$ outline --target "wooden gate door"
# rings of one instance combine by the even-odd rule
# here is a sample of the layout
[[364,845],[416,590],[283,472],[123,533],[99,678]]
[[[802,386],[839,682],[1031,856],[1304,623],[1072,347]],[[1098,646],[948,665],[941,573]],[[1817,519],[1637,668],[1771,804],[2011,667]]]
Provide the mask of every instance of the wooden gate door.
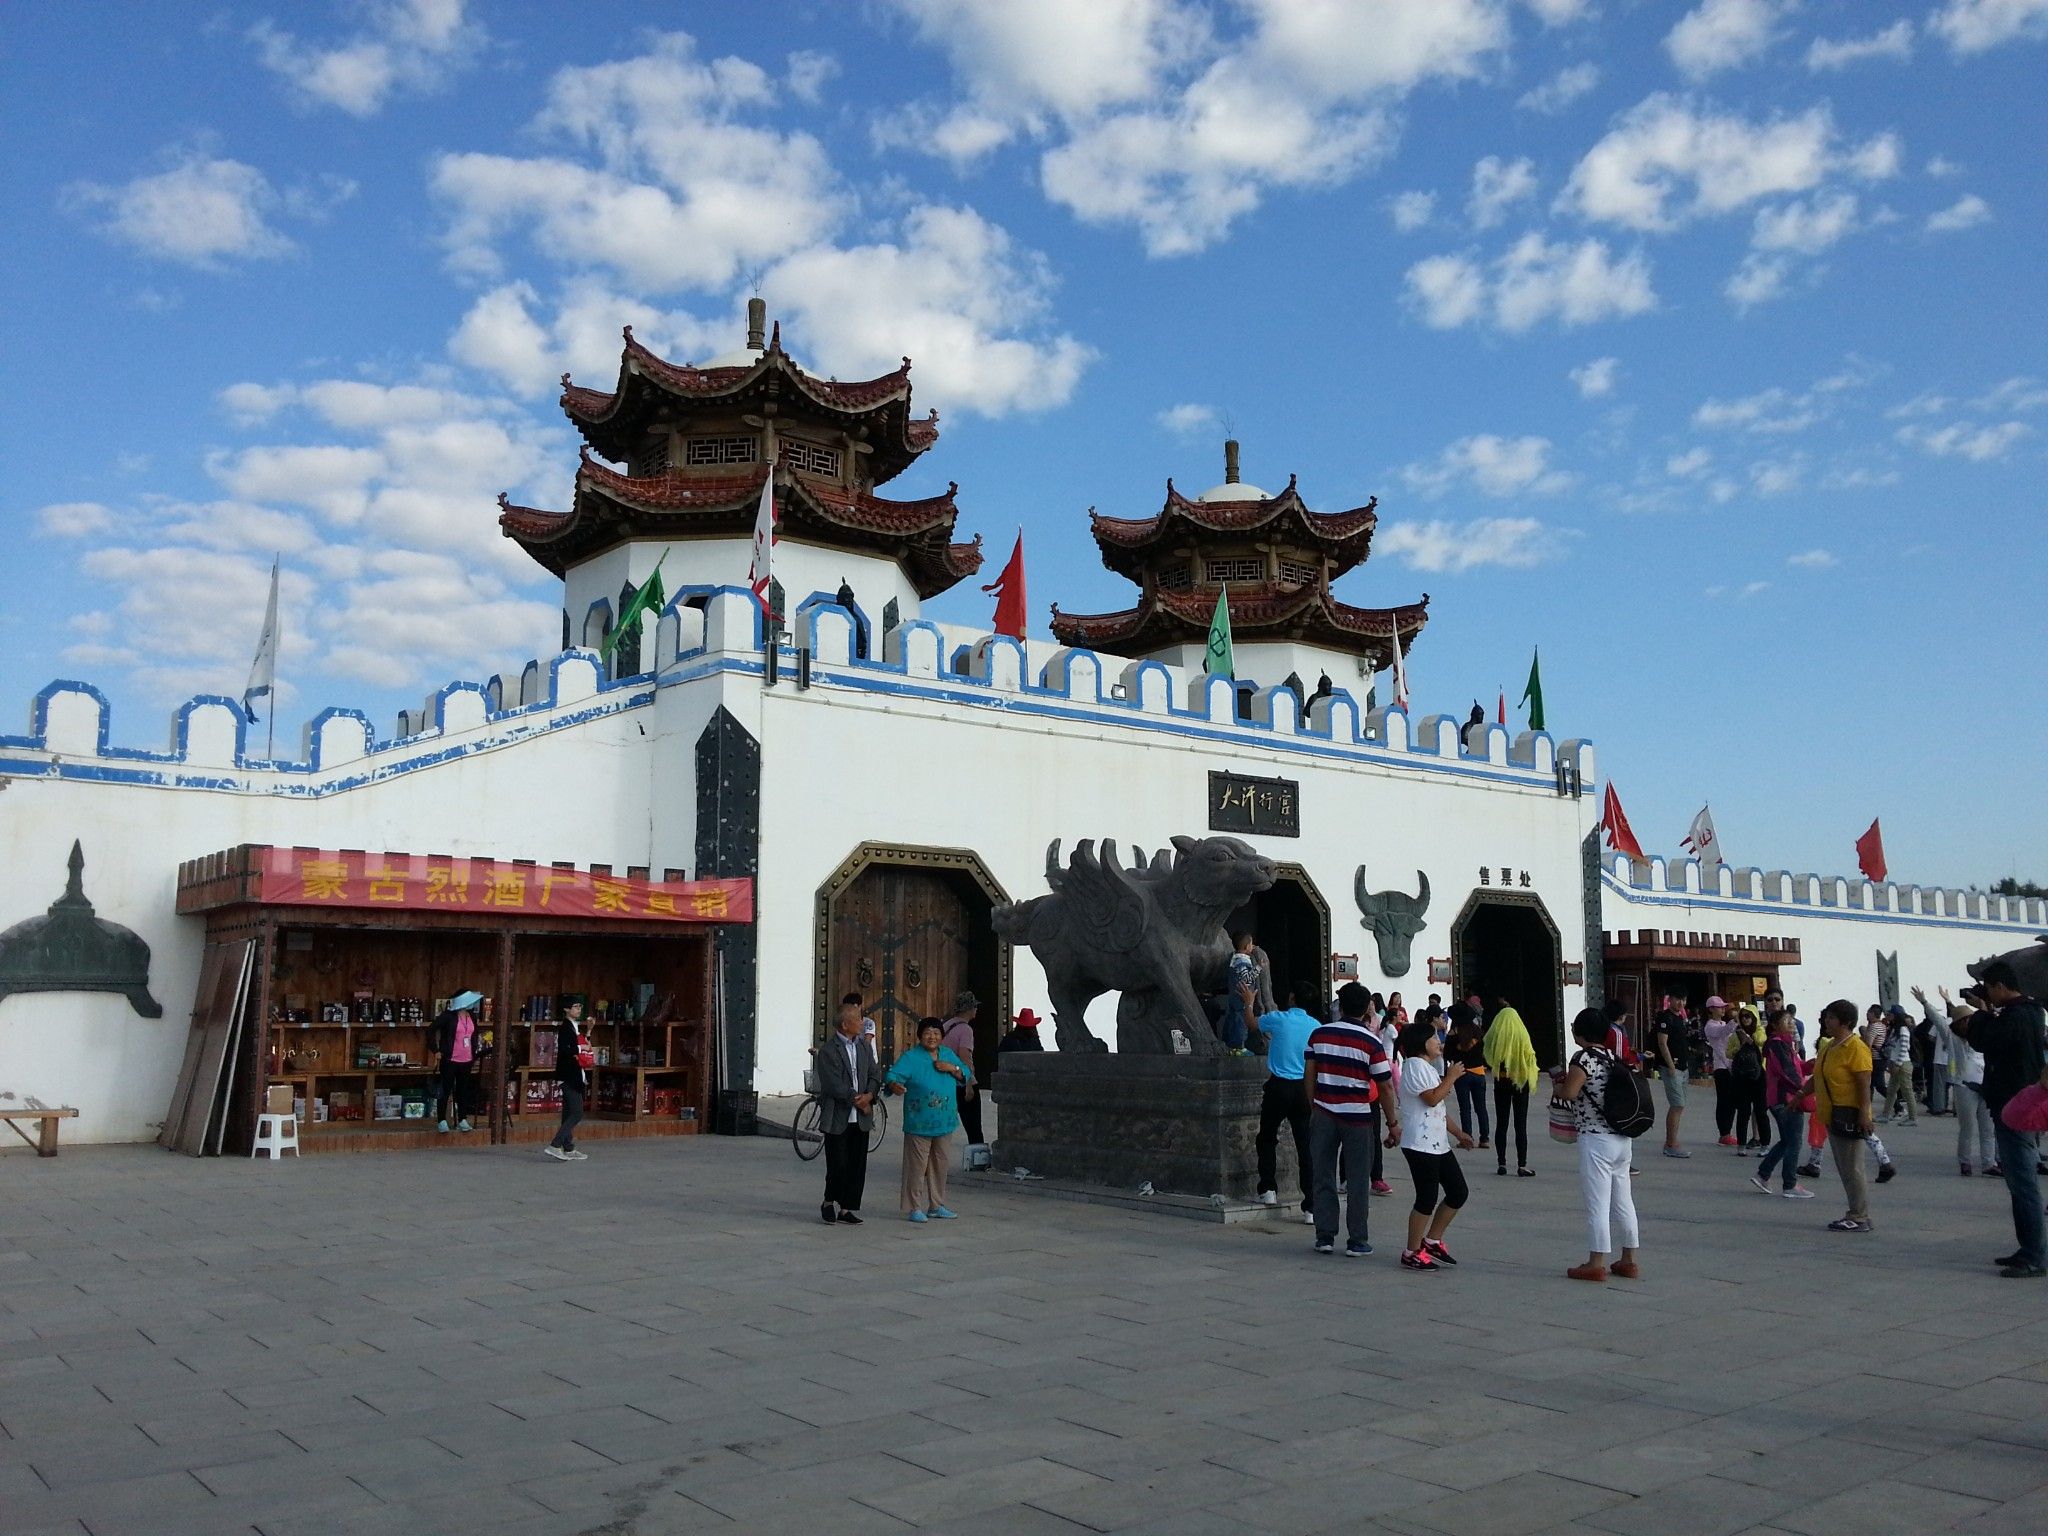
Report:
[[915,1042],[916,1023],[924,1017],[946,1017],[956,992],[968,982],[968,909],[949,876],[926,870],[876,864],[860,874],[834,905],[828,973],[830,984],[828,1014],[836,1015],[837,999],[849,991],[860,991],[878,1028],[877,1052],[886,1064]]

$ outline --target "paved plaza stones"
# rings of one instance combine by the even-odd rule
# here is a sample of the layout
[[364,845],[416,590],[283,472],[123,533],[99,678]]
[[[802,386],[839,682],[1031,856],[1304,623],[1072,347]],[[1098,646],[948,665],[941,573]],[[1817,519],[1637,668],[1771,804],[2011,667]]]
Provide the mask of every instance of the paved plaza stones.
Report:
[[418,1536],[478,1529],[500,1536],[652,1536],[666,1532],[1269,1533],[1376,1530],[1424,1536],[1506,1536],[1547,1531],[1678,1536],[2041,1533],[2048,1518],[2048,1287],[2000,1282],[1987,1262],[2012,1241],[2003,1185],[1956,1178],[1946,1122],[1888,1133],[1906,1176],[1875,1192],[1875,1236],[1826,1234],[1838,1191],[1801,1205],[1756,1194],[1739,1158],[1641,1159],[1647,1279],[1593,1288],[1561,1278],[1585,1246],[1565,1153],[1539,1144],[1537,1180],[1497,1180],[1474,1158],[1474,1203],[1451,1232],[1463,1266],[1431,1277],[1395,1267],[1403,1198],[1376,1201],[1373,1259],[1314,1258],[1303,1227],[1200,1224],[956,1180],[960,1221],[917,1228],[893,1219],[895,1140],[875,1160],[868,1226],[828,1229],[814,1219],[819,1171],[776,1142],[699,1138],[595,1145],[588,1163],[558,1166],[518,1148],[309,1158],[280,1166],[108,1147],[0,1156],[0,1532],[105,1536]]

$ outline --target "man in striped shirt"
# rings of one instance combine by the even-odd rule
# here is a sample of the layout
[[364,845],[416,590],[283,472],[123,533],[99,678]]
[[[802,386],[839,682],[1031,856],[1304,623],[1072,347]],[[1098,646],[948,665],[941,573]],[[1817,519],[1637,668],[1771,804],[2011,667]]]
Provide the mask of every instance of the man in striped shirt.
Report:
[[1315,1028],[1304,1051],[1304,1083],[1311,1106],[1310,1142],[1313,1165],[1313,1213],[1316,1230],[1315,1252],[1333,1253],[1339,1214],[1338,1187],[1340,1164],[1347,1174],[1346,1256],[1361,1257],[1373,1252],[1368,1239],[1369,1176],[1384,1109],[1386,1145],[1398,1145],[1400,1126],[1396,1096],[1392,1093],[1391,1064],[1382,1044],[1363,1022],[1371,995],[1357,982],[1347,982],[1338,992],[1339,1019]]

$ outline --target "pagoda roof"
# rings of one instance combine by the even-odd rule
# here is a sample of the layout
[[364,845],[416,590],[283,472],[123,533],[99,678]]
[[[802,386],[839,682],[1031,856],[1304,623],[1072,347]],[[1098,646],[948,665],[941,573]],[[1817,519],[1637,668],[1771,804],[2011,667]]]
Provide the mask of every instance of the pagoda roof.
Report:
[[1168,479],[1162,511],[1144,519],[1121,519],[1090,512],[1091,530],[1106,567],[1139,582],[1155,557],[1189,544],[1210,544],[1216,536],[1255,533],[1300,544],[1333,563],[1332,575],[1340,575],[1367,559],[1377,521],[1376,498],[1357,508],[1331,514],[1311,511],[1301,498],[1293,475],[1280,493],[1227,499],[1188,498]]
[[718,476],[629,476],[596,461],[585,450],[569,511],[550,511],[515,505],[500,496],[500,528],[540,564],[558,576],[573,564],[634,537],[751,538],[763,483],[773,468],[781,531],[837,546],[864,549],[898,559],[922,598],[935,596],[981,568],[981,540],[957,544],[951,537],[957,519],[956,484],[936,496],[910,500],[889,500],[781,465],[759,465]]
[[[1380,665],[1390,664],[1396,625],[1404,651],[1428,624],[1428,596],[1413,604],[1383,609],[1358,608],[1335,600],[1325,581],[1297,584],[1269,581],[1228,586],[1229,608],[1233,640],[1297,641],[1363,657]],[[1120,612],[1095,615],[1064,614],[1054,606],[1051,629],[1059,643],[1122,654],[1142,653],[1184,643],[1205,644],[1220,590],[1212,585],[1168,592],[1147,586],[1137,606]]]
[[637,341],[627,325],[617,384],[610,392],[574,385],[566,372],[562,377],[561,407],[592,449],[607,458],[624,463],[634,455],[649,427],[660,420],[679,420],[713,409],[749,409],[774,401],[785,420],[822,422],[857,435],[872,447],[866,466],[874,485],[893,479],[938,439],[937,411],[920,420],[910,417],[909,357],[894,371],[869,380],[849,381],[817,377],[800,367],[781,346],[779,322],[769,340],[742,363],[721,362],[703,367],[668,362]]

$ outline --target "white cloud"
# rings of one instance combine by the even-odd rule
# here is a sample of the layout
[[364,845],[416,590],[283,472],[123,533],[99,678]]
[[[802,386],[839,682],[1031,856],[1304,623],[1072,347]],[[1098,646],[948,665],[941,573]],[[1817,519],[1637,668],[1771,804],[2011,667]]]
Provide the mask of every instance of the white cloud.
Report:
[[1038,169],[1043,192],[1086,223],[1133,226],[1152,256],[1188,255],[1218,241],[1274,188],[1306,189],[1339,185],[1385,155],[1395,134],[1389,109],[1406,93],[1429,81],[1474,78],[1506,48],[1510,28],[1501,0],[1376,0],[1369,26],[1347,0],[1244,0],[1245,30],[1219,33],[1209,8],[1183,0],[1038,0],[1032,4],[986,5],[960,0],[896,0],[924,37],[948,53],[961,94],[949,108],[922,102],[880,124],[878,135],[892,144],[921,144],[960,162],[1020,135],[1046,141]]
[[2032,432],[2026,424],[2016,421],[2008,421],[1992,425],[1954,423],[1938,428],[1907,426],[1897,431],[1899,440],[1938,457],[1960,457],[1975,462],[1985,462],[2002,457]]
[[2048,388],[2040,380],[2027,376],[2015,376],[2005,380],[1971,402],[1973,408],[1981,411],[2000,412],[2027,411],[2048,407]]
[[788,54],[785,81],[791,95],[806,104],[817,105],[822,101],[824,86],[841,73],[841,67],[834,55],[812,50],[800,50]]
[[1560,557],[1563,553],[1564,537],[1537,519],[1525,517],[1479,518],[1461,523],[1446,520],[1408,521],[1382,525],[1377,535],[1375,553],[1382,558],[1396,558],[1418,571],[1458,573],[1486,566],[1529,568]]
[[103,214],[102,232],[149,256],[203,269],[218,269],[228,259],[274,258],[292,251],[292,243],[269,223],[268,216],[279,208],[281,199],[262,172],[244,162],[211,156],[199,148],[173,151],[168,169],[115,186],[81,182],[67,190],[66,201],[73,207]]
[[1925,163],[1924,172],[1928,177],[1940,179],[1952,177],[1961,173],[1964,167],[1960,164],[1944,156],[1937,155],[1932,157]]
[[1486,320],[1511,333],[1522,333],[1551,318],[1568,327],[1645,313],[1657,306],[1647,259],[1638,251],[1616,259],[1602,240],[1554,243],[1531,231],[1485,268],[1467,256],[1439,255],[1411,265],[1405,277],[1409,300],[1429,326],[1443,330]]
[[762,276],[762,291],[773,306],[792,316],[814,355],[810,363],[847,378],[890,371],[905,352],[915,359],[919,398],[992,416],[1065,404],[1095,352],[1070,335],[1049,333],[1045,326],[1053,280],[1046,260],[970,209],[925,205],[906,215],[898,238],[845,248],[815,247],[783,259]]
[[110,531],[115,525],[115,515],[111,509],[98,502],[82,501],[44,505],[35,512],[38,533],[46,537],[67,538],[82,538]]
[[1389,200],[1390,216],[1397,232],[1408,233],[1426,226],[1433,217],[1436,201],[1436,193],[1410,190],[1397,194]]
[[464,0],[380,0],[365,7],[365,26],[332,46],[310,45],[264,20],[250,30],[262,64],[288,82],[305,103],[331,106],[356,117],[372,117],[399,91],[422,92],[434,89],[477,54],[484,41],[483,28],[464,19]]
[[845,193],[815,137],[746,124],[741,117],[773,106],[775,85],[759,67],[738,58],[700,60],[690,37],[670,33],[654,39],[650,51],[635,58],[557,71],[548,88],[548,105],[534,126],[541,135],[591,155],[596,164],[560,156],[523,158],[475,152],[442,155],[434,162],[430,186],[452,215],[445,239],[457,270],[489,276],[501,269],[500,242],[513,231],[525,231],[541,254],[573,266],[609,268],[650,293],[718,284],[825,236],[844,210]]
[[1537,183],[1534,162],[1525,156],[1509,162],[1489,154],[1475,164],[1467,207],[1469,217],[1476,228],[1483,229],[1499,224],[1514,205],[1533,196]]
[[1880,59],[1906,61],[1912,57],[1914,30],[1912,22],[1903,18],[1869,36],[1831,40],[1816,38],[1810,44],[1806,59],[1808,69],[1816,72],[1838,70],[1860,63]]
[[1811,256],[1825,250],[1858,228],[1858,198],[1852,193],[1836,191],[1759,210],[1755,217],[1751,240],[1753,248],[1760,251],[1790,251]]
[[2048,0],[1945,0],[1927,19],[1928,31],[1940,35],[1956,55],[1975,54],[2012,41],[2037,41],[2048,37]]
[[1792,5],[1783,0],[1705,0],[1680,20],[1664,40],[1665,49],[1681,72],[1693,79],[1745,64],[1762,55],[1781,35],[1779,24]]
[[1600,67],[1590,62],[1582,62],[1565,68],[1518,98],[1517,107],[1546,115],[1561,112],[1596,88],[1601,78]]
[[1742,312],[1786,296],[1789,291],[1788,281],[1792,264],[1784,257],[1772,257],[1751,253],[1743,258],[1723,286],[1724,295]]
[[1897,139],[1884,134],[1860,146],[1842,146],[1827,107],[1818,105],[1795,117],[1758,122],[1701,108],[1667,94],[1656,94],[1631,109],[1577,164],[1558,202],[1585,218],[1643,231],[1667,232],[1697,218],[1726,214],[1767,197],[1809,192],[1836,172],[1877,180],[1897,172]]
[[1010,142],[1018,132],[1014,123],[962,104],[940,112],[929,103],[914,103],[878,116],[871,125],[871,136],[877,149],[911,149],[946,160],[957,171],[966,171],[986,155]]
[[1824,475],[1820,483],[1824,490],[1861,490],[1885,488],[1898,484],[1902,477],[1897,470],[1879,470],[1861,466],[1834,468]]
[[1833,567],[1839,564],[1837,557],[1825,548],[1815,548],[1788,556],[1787,563],[1789,567],[1808,569],[1824,569]]
[[1582,398],[1598,398],[1611,394],[1618,374],[1619,360],[1611,355],[1592,360],[1569,372],[1568,377],[1577,388]]
[[1971,228],[1990,220],[1992,213],[1990,205],[1981,197],[1975,194],[1966,194],[1950,206],[1929,216],[1925,224],[1926,231],[1933,233],[1955,232]]
[[1704,447],[1695,447],[1684,452],[1668,458],[1665,465],[1665,472],[1673,478],[1686,479],[1694,478],[1705,472],[1712,460],[1712,453]]
[[1799,488],[1803,481],[1804,465],[1796,461],[1761,461],[1752,465],[1750,471],[1751,487],[1757,495],[1769,497],[1787,494]]
[[1732,400],[1708,399],[1695,410],[1692,419],[1693,426],[1709,429],[1739,429],[1762,435],[1783,435],[1804,431],[1821,419],[1821,413],[1808,396],[1793,393],[1781,387],[1773,387],[1752,395]]
[[1410,463],[1401,473],[1406,485],[1433,499],[1454,489],[1469,488],[1491,497],[1556,494],[1572,484],[1572,476],[1550,468],[1551,441],[1537,436],[1506,438],[1491,434],[1479,434],[1460,439],[1444,448],[1434,461]]
[[1559,26],[1589,18],[1593,13],[1592,0],[1524,0],[1529,7],[1547,27]]
[[1711,501],[1718,505],[1727,503],[1739,494],[1740,488],[1734,481],[1726,478],[1717,478],[1710,483],[1708,490]]
[[1217,424],[1218,414],[1212,406],[1194,403],[1180,403],[1159,412],[1156,419],[1160,426],[1177,435],[1192,436],[1212,430]]

